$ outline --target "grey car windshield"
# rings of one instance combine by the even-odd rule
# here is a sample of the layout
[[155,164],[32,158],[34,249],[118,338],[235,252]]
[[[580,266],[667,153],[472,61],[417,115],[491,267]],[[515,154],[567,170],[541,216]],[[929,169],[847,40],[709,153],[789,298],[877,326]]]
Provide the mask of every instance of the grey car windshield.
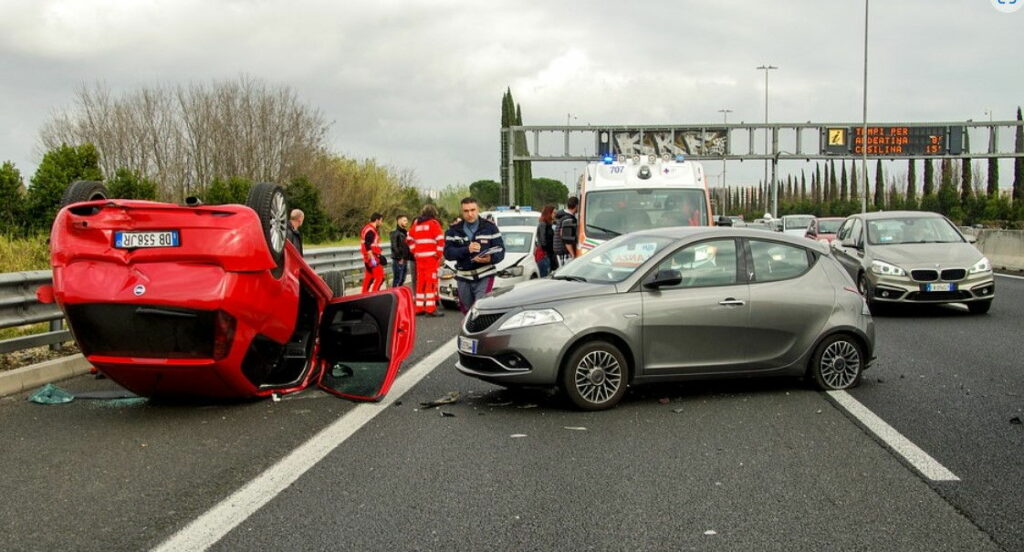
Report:
[[616,238],[602,244],[590,252],[573,260],[555,272],[554,278],[599,283],[617,283],[629,277],[649,259],[674,241],[669,238],[646,235],[628,235]]
[[592,191],[586,194],[583,215],[584,231],[586,236],[603,240],[634,231],[673,226],[703,226],[708,224],[708,214],[704,191],[699,189],[640,188],[642,189]]
[[965,241],[955,228],[946,219],[938,217],[908,217],[887,219],[871,220],[867,222],[867,238],[869,243],[873,245],[890,245],[916,243],[961,243]]
[[531,251],[530,247],[531,245],[533,234],[526,232],[503,232],[502,236],[507,253],[525,253]]

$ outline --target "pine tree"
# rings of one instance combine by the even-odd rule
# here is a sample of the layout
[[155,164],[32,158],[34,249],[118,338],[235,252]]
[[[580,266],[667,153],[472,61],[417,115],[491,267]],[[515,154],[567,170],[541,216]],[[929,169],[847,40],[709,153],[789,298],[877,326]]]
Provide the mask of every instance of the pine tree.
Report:
[[849,198],[848,180],[846,167],[844,159],[841,163],[841,181],[840,200],[843,202],[847,202]]
[[883,210],[885,207],[885,197],[883,176],[883,172],[881,164],[881,159],[876,160],[875,189],[874,195],[875,197],[874,205],[879,210]]
[[913,210],[917,209],[916,170],[916,160],[912,159],[908,159],[908,173],[906,197],[905,205],[907,209]]

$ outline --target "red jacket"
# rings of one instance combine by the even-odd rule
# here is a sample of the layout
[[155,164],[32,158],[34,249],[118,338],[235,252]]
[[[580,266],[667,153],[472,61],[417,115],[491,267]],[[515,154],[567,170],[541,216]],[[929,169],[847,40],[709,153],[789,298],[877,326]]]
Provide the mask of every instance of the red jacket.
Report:
[[360,248],[365,263],[370,264],[371,257],[378,260],[382,252],[379,241],[379,233],[376,227],[371,223],[367,223],[362,229],[360,233]]
[[408,237],[409,248],[414,260],[418,262],[422,260],[431,259],[438,261],[442,258],[445,242],[444,231],[439,221],[432,219],[425,220],[417,219],[409,230]]

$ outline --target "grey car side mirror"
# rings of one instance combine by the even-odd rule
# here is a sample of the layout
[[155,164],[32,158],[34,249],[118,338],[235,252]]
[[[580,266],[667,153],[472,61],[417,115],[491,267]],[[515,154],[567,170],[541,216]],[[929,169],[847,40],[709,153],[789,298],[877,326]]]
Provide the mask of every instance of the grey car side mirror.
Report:
[[672,286],[679,285],[682,281],[682,276],[679,270],[667,269],[657,271],[653,276],[648,278],[644,283],[644,286],[648,288],[656,288],[664,286]]

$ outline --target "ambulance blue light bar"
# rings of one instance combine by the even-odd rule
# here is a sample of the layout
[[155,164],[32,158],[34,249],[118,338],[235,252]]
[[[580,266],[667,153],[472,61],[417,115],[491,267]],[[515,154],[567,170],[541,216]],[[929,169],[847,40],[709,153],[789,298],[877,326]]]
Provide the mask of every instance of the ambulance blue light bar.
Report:
[[603,156],[602,160],[603,164],[604,164],[608,165],[613,163],[615,159],[613,155],[609,154],[607,154]]

